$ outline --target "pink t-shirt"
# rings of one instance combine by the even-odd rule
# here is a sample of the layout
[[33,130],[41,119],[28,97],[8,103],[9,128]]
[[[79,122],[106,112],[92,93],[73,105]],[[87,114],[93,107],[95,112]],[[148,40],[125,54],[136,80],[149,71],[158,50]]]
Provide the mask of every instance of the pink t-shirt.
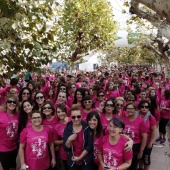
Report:
[[161,109],[161,107],[170,108],[170,100],[162,99],[160,103],[160,116],[161,118],[170,119],[170,111],[168,110]]
[[[63,138],[63,136],[64,130],[67,124],[64,124],[60,122],[58,122],[58,123],[54,128],[54,141],[58,140],[62,140]],[[66,151],[64,149],[62,144],[60,145],[59,146],[59,153],[60,159],[65,160],[67,160],[67,155],[68,155]],[[72,120],[70,119],[70,117],[68,121]]]
[[18,130],[18,128],[19,120],[18,122],[19,117],[19,113],[17,113],[13,116],[12,116],[6,112],[0,112],[0,152],[8,152],[16,149],[17,148],[16,141],[17,143],[18,132],[17,134]]
[[[105,135],[101,140],[98,148],[100,153],[104,154],[103,155],[103,161],[105,165],[109,167],[113,167],[117,168],[118,167],[123,163],[125,162],[125,160],[127,161],[132,159],[132,152],[130,151],[127,152],[123,149],[125,148],[125,144],[127,141],[127,139],[125,137],[121,136],[116,144],[111,144],[109,140],[109,135]],[[100,165],[100,170],[101,170],[101,166]]]
[[77,133],[77,137],[76,140],[75,139],[72,143],[73,148],[74,156],[78,156],[78,158],[81,154],[83,150],[83,146],[84,142],[83,137],[83,129],[81,129],[81,131]]
[[[147,132],[147,145],[149,143],[151,135],[151,126],[156,126],[156,120],[154,116],[150,115],[150,117],[149,115],[146,121],[145,123],[144,121]],[[142,115],[139,116],[142,117]]]
[[34,130],[31,126],[24,128],[20,135],[20,143],[25,144],[25,149],[24,153],[25,159],[25,164],[27,164],[28,165],[30,170],[45,170],[49,168],[50,166],[50,161],[48,145],[52,142],[52,136],[48,128],[46,127],[42,127],[44,128],[40,131],[39,132]]
[[94,152],[93,150],[94,154],[94,160],[95,164],[99,166],[100,164],[99,165],[98,154],[98,149],[100,142],[101,138],[102,140],[103,135],[102,134],[99,138],[95,137],[93,138],[94,142],[93,144],[94,148]]
[[131,121],[127,118],[129,117],[125,117],[123,118],[125,125],[124,133],[130,137],[134,142],[134,144],[141,143],[141,133],[145,133],[147,132],[146,129],[143,119],[137,116],[135,120],[133,121]]
[[54,128],[57,124],[58,122],[56,114],[55,113],[53,117],[50,121],[46,119],[43,119],[42,124],[42,125],[47,126],[50,130],[52,134],[53,138],[54,136]]

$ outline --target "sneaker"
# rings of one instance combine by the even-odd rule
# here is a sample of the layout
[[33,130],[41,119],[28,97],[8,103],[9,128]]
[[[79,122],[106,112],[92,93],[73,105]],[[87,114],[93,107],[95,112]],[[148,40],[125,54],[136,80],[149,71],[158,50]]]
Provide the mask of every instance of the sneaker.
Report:
[[156,139],[156,142],[161,141],[163,139],[160,137]]
[[160,140],[160,144],[161,144],[165,143],[166,139],[164,138]]

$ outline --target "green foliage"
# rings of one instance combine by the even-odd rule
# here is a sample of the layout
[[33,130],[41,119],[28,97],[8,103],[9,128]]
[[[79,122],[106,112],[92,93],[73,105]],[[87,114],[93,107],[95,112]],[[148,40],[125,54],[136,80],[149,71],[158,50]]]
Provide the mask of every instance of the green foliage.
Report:
[[113,47],[115,39],[116,39],[117,27],[116,23],[114,22],[114,18],[111,4],[106,0],[64,0],[64,4],[63,8],[61,8],[59,16],[60,16],[59,21],[58,19],[59,29],[58,28],[59,33],[57,39],[59,41],[61,50],[56,57],[60,57],[64,60],[67,60],[70,64],[74,64],[77,60],[78,61],[90,51],[96,51],[101,50],[109,46]]
[[53,10],[51,6],[48,2],[44,1],[32,0],[17,0],[13,1],[7,0],[0,0],[0,74],[7,72],[8,75],[15,73],[23,69],[26,69],[30,71],[34,71],[40,68],[43,64],[47,64],[51,60],[56,48],[54,41],[54,34],[56,28],[53,27],[49,28],[47,23],[53,23],[53,19],[54,15]]

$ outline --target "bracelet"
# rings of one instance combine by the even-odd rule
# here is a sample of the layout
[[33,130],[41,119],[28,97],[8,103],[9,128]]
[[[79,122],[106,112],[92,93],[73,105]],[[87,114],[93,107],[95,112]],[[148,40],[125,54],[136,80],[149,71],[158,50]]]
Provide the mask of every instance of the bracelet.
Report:
[[56,157],[57,156],[52,156],[52,159],[55,159]]

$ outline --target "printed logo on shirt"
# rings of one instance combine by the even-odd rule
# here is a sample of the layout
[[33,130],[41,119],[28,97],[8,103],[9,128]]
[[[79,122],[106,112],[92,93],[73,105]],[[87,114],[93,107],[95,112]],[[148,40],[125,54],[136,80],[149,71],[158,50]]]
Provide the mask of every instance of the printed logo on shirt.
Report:
[[116,152],[112,150],[109,149],[109,151],[107,151],[108,153],[103,155],[104,159],[104,164],[109,167],[113,167],[111,166],[116,167],[117,167],[118,164],[117,159],[112,155],[115,155]]
[[127,127],[124,131],[124,134],[128,135],[133,141],[135,137],[135,134],[133,130],[131,130],[135,128],[132,126],[133,127],[128,126]]
[[37,157],[42,157],[44,152],[45,152],[47,147],[47,143],[40,138],[38,138],[37,142],[31,143],[32,152],[34,155],[35,153]]
[[14,122],[13,123],[9,123],[11,124],[6,128],[7,137],[8,136],[11,138],[15,137],[17,133],[18,127],[18,125]]

